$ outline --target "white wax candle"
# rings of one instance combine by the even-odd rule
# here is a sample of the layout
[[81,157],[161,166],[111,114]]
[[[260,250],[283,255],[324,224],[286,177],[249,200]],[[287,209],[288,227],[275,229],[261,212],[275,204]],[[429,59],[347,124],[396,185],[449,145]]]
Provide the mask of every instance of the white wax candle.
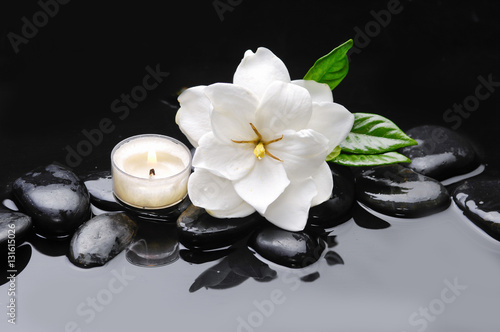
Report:
[[113,187],[114,194],[117,198],[130,206],[147,209],[159,209],[174,205],[182,200],[187,195],[187,182],[191,169],[191,153],[185,145],[175,139],[165,136],[153,134],[132,136],[117,144],[111,153],[112,165]]

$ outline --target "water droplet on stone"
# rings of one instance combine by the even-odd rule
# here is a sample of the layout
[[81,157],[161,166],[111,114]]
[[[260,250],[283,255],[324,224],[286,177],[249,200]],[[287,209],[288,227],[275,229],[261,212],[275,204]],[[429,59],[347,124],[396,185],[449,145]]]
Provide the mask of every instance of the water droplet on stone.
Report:
[[74,234],[71,240],[69,254],[69,260],[78,266],[85,267],[102,266],[117,255],[131,243],[137,230],[137,224],[124,213],[109,213],[97,216],[88,221],[80,226]]
[[17,201],[19,202],[21,211],[32,218],[36,232],[48,238],[54,238],[70,236],[78,226],[90,218],[90,201],[88,192],[82,181],[71,171],[58,165],[51,164],[47,166],[38,168],[32,171],[27,173],[16,180],[13,185],[13,192]]

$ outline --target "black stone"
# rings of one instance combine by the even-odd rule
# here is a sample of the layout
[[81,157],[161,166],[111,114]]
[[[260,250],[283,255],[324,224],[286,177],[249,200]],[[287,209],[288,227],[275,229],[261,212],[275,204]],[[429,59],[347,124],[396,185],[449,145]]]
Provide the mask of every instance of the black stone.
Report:
[[444,127],[432,125],[426,125],[415,127],[407,131],[407,135],[416,140],[420,144],[399,149],[399,152],[411,159],[412,161],[407,167],[419,173],[438,180],[443,180],[458,175],[464,174],[473,170],[479,166],[479,162],[472,144],[467,139],[456,132]]
[[349,168],[329,163],[333,178],[334,184],[332,194],[329,200],[311,208],[309,214],[308,224],[319,225],[325,227],[332,227],[340,224],[350,219],[350,215],[349,213],[355,201],[355,187],[354,178]]
[[93,172],[81,177],[90,195],[91,203],[96,207],[103,210],[108,211],[122,211],[123,207],[119,204],[113,193],[113,187],[112,176],[110,171],[100,171],[98,172]]
[[248,234],[264,221],[263,217],[256,213],[243,218],[215,218],[211,216],[203,209],[191,205],[181,214],[177,220],[177,229],[180,242],[188,248],[209,249],[213,249],[222,247],[233,244]]
[[492,237],[500,241],[500,179],[495,179],[487,180],[483,179],[471,180],[466,181],[454,190],[453,194],[453,198],[458,207],[463,210],[465,215],[479,227]]
[[399,217],[414,218],[429,215],[446,209],[450,203],[450,197],[445,187],[439,182],[433,179],[417,173],[408,168],[397,165],[387,165],[362,170],[356,176],[356,194],[358,200],[374,210],[387,215]]
[[106,213],[95,217],[80,226],[74,234],[70,243],[69,258],[76,266],[87,267],[100,266],[105,264],[117,255],[131,243],[137,231],[137,224],[124,213]]
[[48,238],[54,238],[70,236],[78,226],[91,217],[89,193],[83,183],[72,171],[57,165],[52,164],[47,166],[38,168],[25,174],[16,180],[13,185],[13,192],[22,212],[32,217],[33,222],[36,232]]
[[320,258],[325,246],[320,244],[318,240],[306,232],[292,232],[281,229],[273,225],[268,225],[256,232],[254,236],[250,239],[249,244],[255,251],[263,257],[277,264],[293,268],[302,268],[314,263]]
[[0,247],[8,243],[8,239],[14,240],[10,242],[20,245],[26,235],[32,228],[32,222],[31,217],[19,212],[13,212],[5,210],[0,209]]

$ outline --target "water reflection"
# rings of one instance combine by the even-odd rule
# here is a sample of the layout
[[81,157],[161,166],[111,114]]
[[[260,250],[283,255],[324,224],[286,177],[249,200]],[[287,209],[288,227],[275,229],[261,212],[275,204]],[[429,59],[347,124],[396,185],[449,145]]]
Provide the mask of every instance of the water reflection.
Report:
[[373,230],[389,228],[391,224],[385,221],[370,213],[362,207],[360,205],[357,201],[353,208],[353,214],[352,216],[356,224],[360,227]]
[[43,237],[39,235],[32,231],[26,241],[33,245],[36,250],[41,253],[48,256],[55,257],[64,256],[69,254],[69,248],[71,237],[68,237],[60,239],[48,239]]
[[[250,250],[248,245],[255,236],[250,235],[231,246],[220,250],[207,251],[203,251],[192,249],[187,249],[181,250],[181,257],[189,262],[198,264],[213,261],[219,259],[219,262],[210,267],[197,277],[189,289],[190,292],[195,292],[202,288],[211,289],[225,289],[234,287],[251,278],[259,282],[266,282],[274,280],[278,277],[277,271],[272,268],[263,260],[259,258],[261,256]],[[340,255],[331,249],[337,245],[336,236],[333,236],[323,230],[319,233],[319,229],[308,230],[308,235],[314,238],[317,243],[318,250],[311,251],[310,255],[302,256],[302,262],[298,262],[295,269],[290,268],[286,270],[308,271],[315,266],[312,264],[324,259],[329,267],[339,264],[345,264]],[[320,278],[320,271],[314,271],[303,276],[299,279],[304,282],[312,282]],[[276,251],[283,251],[283,247],[276,243]],[[297,237],[297,232],[288,232],[291,237]],[[278,261],[274,261],[277,265],[286,266]],[[302,238],[298,237],[300,242],[302,242]]]
[[[204,287],[214,289],[225,289],[235,287],[250,278],[263,282],[272,280],[276,278],[277,272],[269,267],[269,265],[256,258],[254,254],[246,247],[247,238],[236,243],[228,248],[221,251],[227,254],[220,262],[204,271],[201,275],[197,277],[189,289],[190,292],[194,292]],[[183,256],[193,257],[215,257],[214,252],[204,253],[189,249],[185,251]],[[195,253],[187,255],[186,251],[190,251]],[[215,253],[220,254],[220,250]]]
[[138,231],[133,241],[126,250],[126,259],[134,265],[145,267],[155,267],[167,265],[176,261],[179,257],[179,245],[176,228],[176,225],[164,222],[158,222],[142,220],[138,220]]
[[[32,254],[32,247],[28,244],[22,244],[16,248],[15,254],[15,258],[14,267],[16,278],[23,271],[28,264],[31,258]],[[8,265],[7,255],[5,254],[5,259],[2,259],[0,265],[0,286],[7,283],[11,280],[8,279],[11,275],[13,268]],[[7,251],[7,245],[2,246],[1,252],[6,253]]]

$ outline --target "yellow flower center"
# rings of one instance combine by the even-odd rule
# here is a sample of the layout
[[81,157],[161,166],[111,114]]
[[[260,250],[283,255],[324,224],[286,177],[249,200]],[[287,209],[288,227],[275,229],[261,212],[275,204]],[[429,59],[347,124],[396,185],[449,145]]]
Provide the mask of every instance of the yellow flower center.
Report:
[[254,150],[254,154],[258,159],[262,159],[265,155],[266,151],[263,143],[261,142],[259,142],[256,146]]
[[270,157],[276,160],[281,161],[283,161],[282,160],[272,154],[267,150],[266,151],[266,146],[272,143],[279,141],[283,139],[283,135],[279,138],[268,141],[263,141],[261,135],[254,125],[251,122],[250,125],[257,136],[257,138],[253,140],[243,141],[231,140],[232,142],[240,144],[242,143],[246,143],[255,144],[254,153],[254,154],[259,160],[263,158],[266,154]]

